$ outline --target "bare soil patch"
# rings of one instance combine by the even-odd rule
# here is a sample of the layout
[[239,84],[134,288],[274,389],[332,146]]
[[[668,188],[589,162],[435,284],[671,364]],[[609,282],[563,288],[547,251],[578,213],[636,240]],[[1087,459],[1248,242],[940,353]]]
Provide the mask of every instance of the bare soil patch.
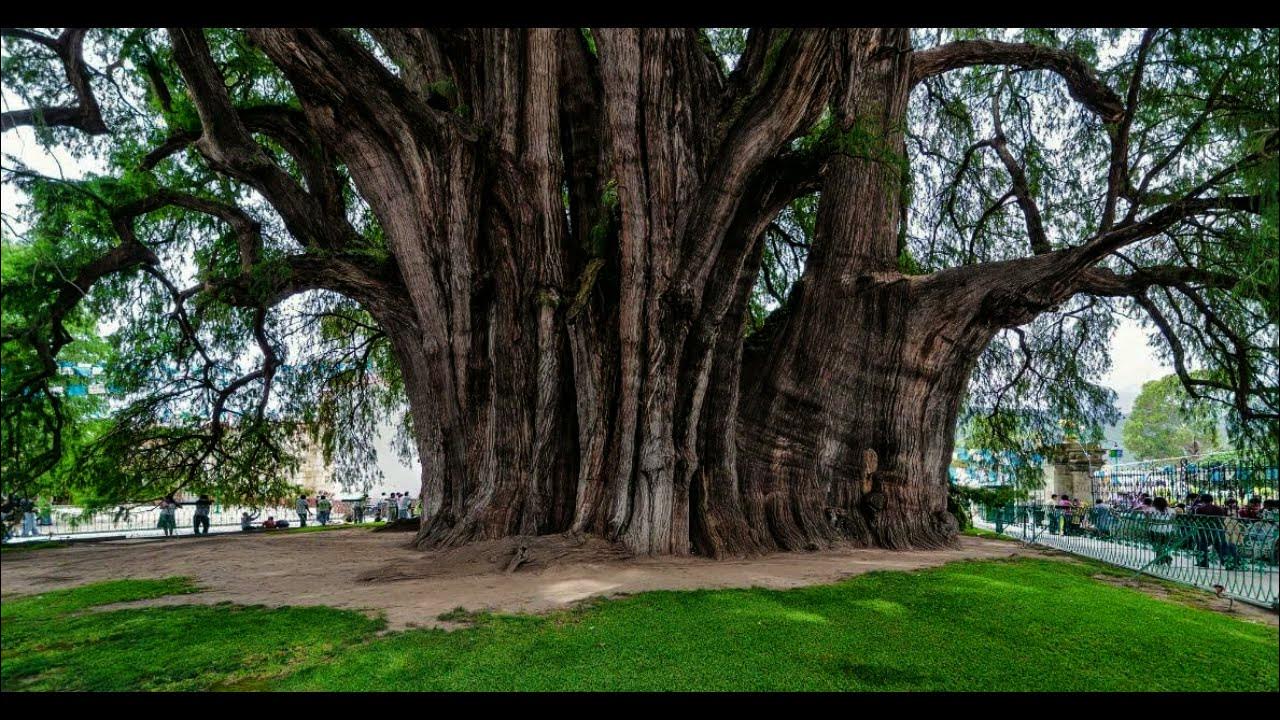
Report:
[[715,561],[698,557],[630,557],[622,550],[597,538],[566,535],[503,539],[440,552],[420,552],[409,545],[410,538],[400,533],[375,533],[356,528],[322,533],[229,535],[178,541],[120,541],[4,555],[0,577],[2,594],[27,594],[118,578],[154,578],[179,575],[192,576],[205,592],[145,601],[138,605],[234,602],[247,605],[321,605],[385,614],[391,630],[414,626],[455,627],[437,616],[460,607],[470,611],[539,612],[566,607],[586,598],[667,589],[762,587],[779,589],[824,583],[875,570],[913,570],[965,559],[994,559],[1039,553],[1008,542],[961,536],[955,548],[938,551],[893,551],[874,549],[846,549],[801,553],[778,553],[756,558]]
[[[242,605],[323,605],[386,615],[390,629],[430,626],[455,629],[457,624],[437,617],[460,608],[470,611],[538,612],[559,609],[588,598],[670,589],[766,587],[780,589],[827,583],[874,570],[918,570],[958,560],[981,560],[1030,555],[1072,561],[1072,556],[994,539],[963,537],[951,550],[895,551],[852,548],[815,552],[784,552],[738,560],[710,560],[703,557],[632,557],[621,547],[590,536],[549,536],[499,539],[436,552],[415,551],[405,533],[376,533],[356,528],[322,533],[264,534],[215,536],[166,542],[147,539],[82,544],[39,551],[6,553],[0,561],[0,593],[27,594],[121,578],[193,577],[206,591],[190,596],[163,597],[124,605],[134,606],[232,602]],[[1174,601],[1276,626],[1277,614],[1190,588],[1168,588],[1149,579],[1126,579],[1098,573],[1097,579]]]

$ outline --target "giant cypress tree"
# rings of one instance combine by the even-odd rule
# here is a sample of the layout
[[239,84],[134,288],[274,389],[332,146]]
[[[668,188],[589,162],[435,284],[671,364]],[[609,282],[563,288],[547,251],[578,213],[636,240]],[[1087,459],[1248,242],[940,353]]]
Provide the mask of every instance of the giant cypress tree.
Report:
[[709,31],[694,29],[371,29],[3,30],[6,94],[27,104],[3,113],[3,131],[32,125],[40,141],[94,159],[103,170],[73,181],[39,176],[9,157],[5,182],[28,192],[27,226],[5,243],[26,260],[4,276],[4,469],[7,488],[35,481],[57,464],[64,405],[47,389],[73,318],[113,317],[114,382],[128,394],[94,452],[81,452],[82,476],[113,479],[117,494],[156,494],[184,485],[252,499],[289,464],[288,437],[304,426],[358,472],[374,422],[407,405],[403,425],[423,466],[421,547],[574,530],[616,539],[637,552],[722,555],[856,543],[894,548],[943,546],[955,536],[945,477],[961,408],[981,408],[992,429],[1017,422],[1028,405],[1087,424],[1107,415],[1111,398],[1093,382],[1108,364],[1103,347],[1117,311],[1142,312],[1191,393],[1228,404],[1240,437],[1267,437],[1277,416],[1276,289],[1277,38],[1274,30],[949,32],[872,29]]

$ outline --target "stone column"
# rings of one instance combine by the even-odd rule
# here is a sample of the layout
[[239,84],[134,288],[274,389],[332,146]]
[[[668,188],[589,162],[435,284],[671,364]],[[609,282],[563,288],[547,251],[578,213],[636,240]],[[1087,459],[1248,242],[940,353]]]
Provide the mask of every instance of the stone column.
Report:
[[1069,440],[1054,446],[1047,451],[1047,459],[1044,467],[1045,477],[1044,493],[1046,498],[1053,494],[1061,495],[1065,494],[1073,498],[1080,498],[1083,503],[1092,504],[1095,494],[1093,487],[1092,473],[1102,467],[1105,461],[1105,450],[1096,446],[1086,447],[1076,440]]

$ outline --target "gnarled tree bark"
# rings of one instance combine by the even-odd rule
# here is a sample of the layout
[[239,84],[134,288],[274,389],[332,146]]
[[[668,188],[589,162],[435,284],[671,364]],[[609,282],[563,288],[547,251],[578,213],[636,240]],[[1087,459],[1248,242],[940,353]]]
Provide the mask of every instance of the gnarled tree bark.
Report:
[[[122,244],[102,272],[151,262],[130,232],[131,217],[170,204],[224,219],[239,236],[243,276],[215,284],[227,301],[263,309],[296,292],[324,288],[352,297],[376,319],[400,362],[422,466],[422,548],[516,535],[585,531],[621,542],[636,553],[732,555],[855,544],[897,548],[938,547],[953,542],[957,529],[945,505],[955,422],[971,370],[992,337],[1079,292],[1140,295],[1148,285],[1186,278],[1187,269],[1165,268],[1123,277],[1093,267],[1106,255],[1207,209],[1257,209],[1257,198],[1200,198],[1214,180],[1143,218],[1114,219],[1115,198],[1127,192],[1125,131],[1133,110],[1071,52],[990,41],[965,41],[914,53],[906,29],[752,30],[738,66],[728,75],[697,29],[462,29],[373,29],[364,39],[346,31],[266,28],[247,31],[296,92],[298,106],[235,108],[201,30],[171,29],[173,56],[200,118],[200,129],[182,129],[145,158],[144,170],[190,145],[213,169],[253,188],[273,206],[305,252],[287,258],[265,288],[249,279],[261,253],[257,225],[242,212],[173,193],[119,213]],[[1107,224],[1074,248],[1052,250],[1021,169],[1000,135],[973,148],[993,147],[1009,170],[1030,238],[1030,257],[913,276],[898,271],[906,163],[904,134],[910,89],[933,74],[986,63],[1056,72],[1075,98],[1105,123],[1118,125]],[[822,193],[806,269],[784,304],[749,338],[742,332],[769,225],[789,202],[820,188]],[[62,57],[79,105],[42,111],[46,123],[104,130],[79,53],[83,32],[72,29],[57,39],[27,34]],[[387,242],[381,260],[348,222],[339,164],[368,204]],[[254,135],[268,136],[296,160],[298,179],[269,157]],[[823,121],[830,127],[815,147],[799,151],[793,142]],[[34,115],[5,113],[5,128],[35,122]]]

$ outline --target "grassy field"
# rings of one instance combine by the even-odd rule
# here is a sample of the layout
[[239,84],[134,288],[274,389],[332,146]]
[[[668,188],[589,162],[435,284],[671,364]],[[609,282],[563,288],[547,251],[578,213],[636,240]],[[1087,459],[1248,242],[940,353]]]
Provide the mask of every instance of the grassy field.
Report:
[[8,553],[23,552],[41,549],[49,549],[67,547],[69,543],[58,541],[29,541],[31,542],[7,544],[0,545],[0,553]]
[[1013,541],[1011,538],[985,529],[974,527],[963,529],[960,534],[967,536],[989,539],[1009,541]]
[[0,608],[0,686],[5,690],[184,690],[207,689],[358,690],[1113,690],[1125,691],[1278,690],[1277,630],[1095,580],[1098,566],[1041,559],[1007,561],[963,562],[918,572],[876,572],[835,584],[782,591],[762,589],[643,593],[542,616],[451,613],[450,619],[468,624],[458,631],[422,630],[378,634],[384,623],[354,612],[333,609],[186,605],[95,611],[95,605],[199,591],[184,579],[120,581],[2,601]]

